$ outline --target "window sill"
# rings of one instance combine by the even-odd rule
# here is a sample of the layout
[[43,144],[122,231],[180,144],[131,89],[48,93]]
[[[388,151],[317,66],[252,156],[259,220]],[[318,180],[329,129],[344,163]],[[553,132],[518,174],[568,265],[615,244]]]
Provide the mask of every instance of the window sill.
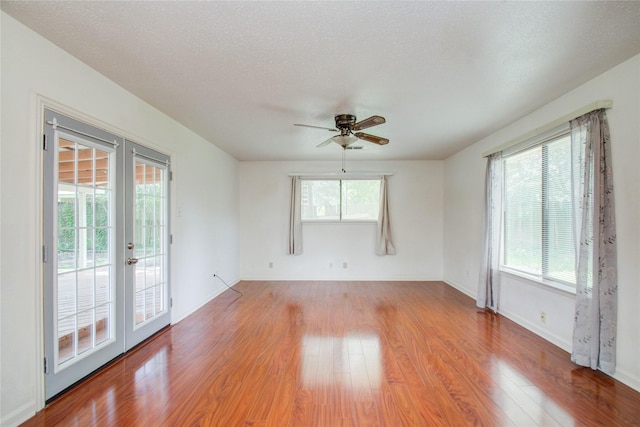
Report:
[[553,289],[564,293],[572,295],[576,295],[576,291],[575,287],[547,280],[541,279],[538,277],[517,271],[504,267],[500,267],[500,272],[511,276],[519,278],[540,286]]

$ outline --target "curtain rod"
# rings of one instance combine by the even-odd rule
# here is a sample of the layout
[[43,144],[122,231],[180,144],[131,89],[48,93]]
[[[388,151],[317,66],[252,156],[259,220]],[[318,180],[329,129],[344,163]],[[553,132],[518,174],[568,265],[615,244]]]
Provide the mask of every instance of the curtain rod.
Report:
[[613,107],[613,100],[598,100],[579,109],[571,113],[561,117],[541,127],[536,128],[533,130],[510,141],[483,153],[481,157],[487,157],[495,153],[499,152],[550,130],[592,111],[600,109],[608,109]]
[[361,177],[366,176],[391,176],[394,174],[390,172],[321,172],[317,173],[291,173],[287,176],[308,177]]

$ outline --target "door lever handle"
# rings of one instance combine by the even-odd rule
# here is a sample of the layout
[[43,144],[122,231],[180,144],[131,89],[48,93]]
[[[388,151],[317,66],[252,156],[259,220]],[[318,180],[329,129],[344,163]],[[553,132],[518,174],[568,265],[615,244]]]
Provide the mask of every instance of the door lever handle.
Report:
[[128,258],[127,260],[127,264],[130,265],[135,264],[140,260],[137,258]]

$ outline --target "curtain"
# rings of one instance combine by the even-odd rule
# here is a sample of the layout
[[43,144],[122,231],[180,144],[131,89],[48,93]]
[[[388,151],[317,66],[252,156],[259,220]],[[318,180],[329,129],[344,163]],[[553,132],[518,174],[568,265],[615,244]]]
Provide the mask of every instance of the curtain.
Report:
[[299,176],[292,176],[291,179],[290,214],[289,219],[289,235],[288,250],[287,254],[292,255],[297,255],[302,254],[302,226],[301,217],[300,188],[301,188]]
[[484,205],[482,263],[480,269],[480,277],[478,288],[476,306],[483,309],[489,308],[497,313],[498,307],[499,273],[500,247],[501,238],[500,234],[502,215],[502,156],[501,151],[488,156],[485,177],[485,196]]
[[393,243],[389,214],[387,177],[382,175],[380,186],[380,206],[377,232],[376,255],[394,255],[397,253]]
[[573,343],[571,359],[577,364],[601,370],[610,374],[614,372],[616,359],[617,285],[617,264],[614,198],[610,146],[609,126],[604,110],[596,110],[571,121],[574,238],[576,246],[576,304],[574,322]]

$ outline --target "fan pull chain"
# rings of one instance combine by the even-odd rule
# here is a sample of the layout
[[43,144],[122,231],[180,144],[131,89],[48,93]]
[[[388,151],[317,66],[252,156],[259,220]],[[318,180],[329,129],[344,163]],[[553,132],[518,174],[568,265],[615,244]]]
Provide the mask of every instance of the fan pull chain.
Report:
[[342,158],[342,172],[345,173],[346,173],[346,147],[343,147]]

